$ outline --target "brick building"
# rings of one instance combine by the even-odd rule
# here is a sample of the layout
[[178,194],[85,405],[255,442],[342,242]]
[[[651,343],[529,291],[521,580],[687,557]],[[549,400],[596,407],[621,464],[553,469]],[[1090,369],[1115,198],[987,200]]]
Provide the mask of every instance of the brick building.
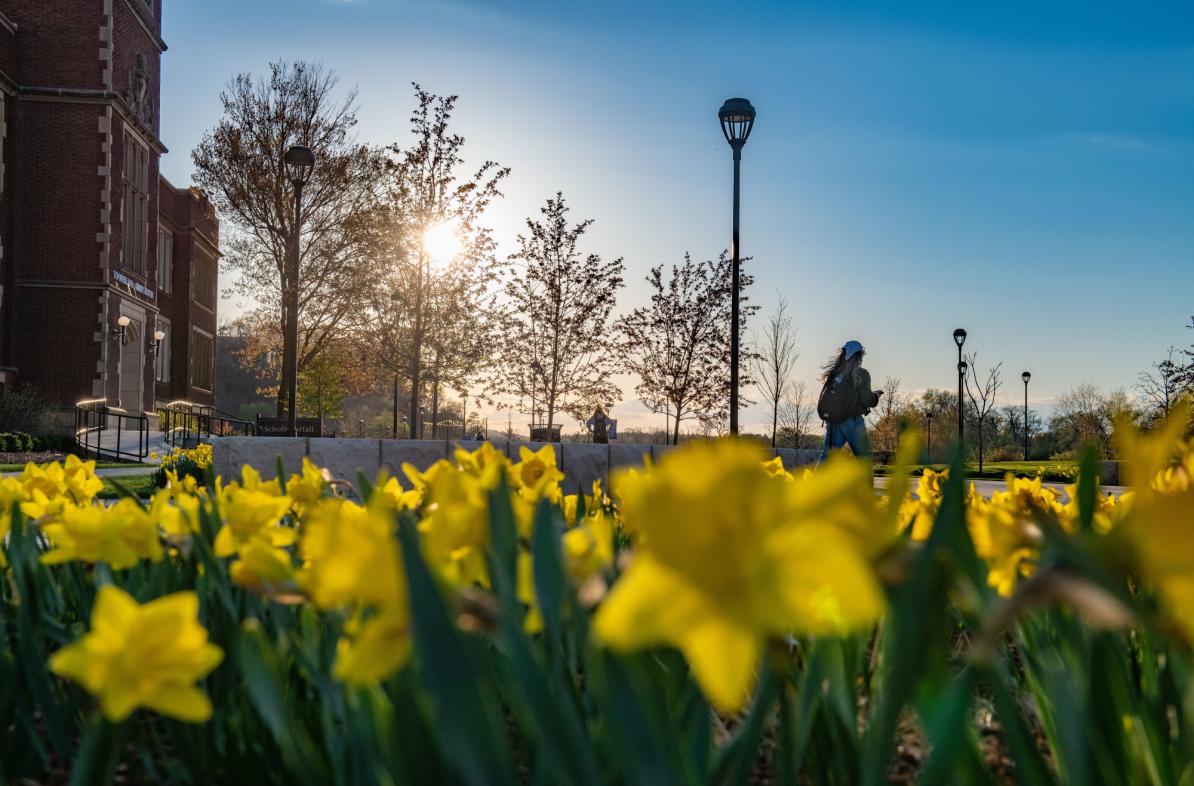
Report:
[[159,138],[160,58],[166,47],[160,36],[162,0],[0,0],[0,384],[37,387],[52,401],[67,404],[96,397],[133,412],[153,410],[155,404],[180,398],[206,404],[213,402],[217,294],[218,222],[209,203],[198,191],[175,188],[159,174],[159,157],[168,151]]

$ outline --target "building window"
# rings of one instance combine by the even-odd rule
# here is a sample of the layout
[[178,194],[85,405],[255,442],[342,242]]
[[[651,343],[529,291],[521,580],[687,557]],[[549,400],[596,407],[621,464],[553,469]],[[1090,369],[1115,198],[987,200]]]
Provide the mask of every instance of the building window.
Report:
[[213,389],[213,377],[214,343],[213,337],[197,329],[193,329],[191,336],[190,358],[191,386],[197,388],[208,391]]
[[168,293],[172,292],[173,266],[173,241],[172,234],[167,230],[159,227],[157,257],[157,282],[158,288],[161,292]]
[[196,248],[191,267],[191,297],[194,302],[210,311],[215,312],[217,281],[215,260],[207,253]]
[[149,219],[149,149],[127,133],[124,138],[123,201],[122,229],[123,237],[122,267],[144,278],[147,270],[146,259]]
[[156,351],[155,358],[155,381],[161,383],[168,383],[170,379],[171,345],[171,327],[169,321],[159,316],[156,321],[157,327],[164,335]]

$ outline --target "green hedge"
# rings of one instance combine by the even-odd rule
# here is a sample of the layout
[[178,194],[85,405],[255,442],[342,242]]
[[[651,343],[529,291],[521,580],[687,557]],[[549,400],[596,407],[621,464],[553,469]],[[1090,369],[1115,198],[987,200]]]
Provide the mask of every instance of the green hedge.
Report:
[[68,451],[74,448],[74,441],[68,436],[48,434],[34,434],[19,432],[0,432],[0,452],[29,452],[52,451]]

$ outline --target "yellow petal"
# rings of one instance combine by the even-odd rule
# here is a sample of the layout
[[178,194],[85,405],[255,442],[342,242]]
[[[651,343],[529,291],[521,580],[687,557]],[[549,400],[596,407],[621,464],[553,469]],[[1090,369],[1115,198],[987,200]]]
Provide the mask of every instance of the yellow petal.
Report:
[[207,721],[212,716],[212,706],[208,697],[200,689],[190,686],[182,686],[157,690],[144,701],[145,706],[159,713],[185,722],[196,723]]
[[724,616],[710,614],[686,631],[680,646],[702,691],[718,709],[724,712],[734,712],[742,708],[749,698],[755,679],[762,644],[755,634]]

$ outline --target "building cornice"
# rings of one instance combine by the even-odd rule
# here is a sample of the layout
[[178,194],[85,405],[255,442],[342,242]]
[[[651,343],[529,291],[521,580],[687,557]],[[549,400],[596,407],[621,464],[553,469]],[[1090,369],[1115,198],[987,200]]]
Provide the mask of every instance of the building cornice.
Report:
[[88,290],[108,291],[135,302],[145,308],[147,312],[156,314],[161,311],[156,302],[149,301],[134,293],[111,284],[103,282],[41,280],[35,279],[18,279],[15,283],[16,288]]
[[143,6],[142,0],[125,0],[125,4],[130,10],[144,31],[155,44],[158,47],[159,53],[166,51],[168,47],[162,38],[153,28],[152,20],[146,20],[144,15],[146,10]]
[[158,137],[156,133],[131,111],[123,97],[113,91],[102,89],[93,89],[29,86],[20,86],[19,90],[21,99],[32,101],[58,102],[109,105],[115,108],[125,122],[134,126],[145,138],[150,146],[160,155],[166,154],[168,150]]

